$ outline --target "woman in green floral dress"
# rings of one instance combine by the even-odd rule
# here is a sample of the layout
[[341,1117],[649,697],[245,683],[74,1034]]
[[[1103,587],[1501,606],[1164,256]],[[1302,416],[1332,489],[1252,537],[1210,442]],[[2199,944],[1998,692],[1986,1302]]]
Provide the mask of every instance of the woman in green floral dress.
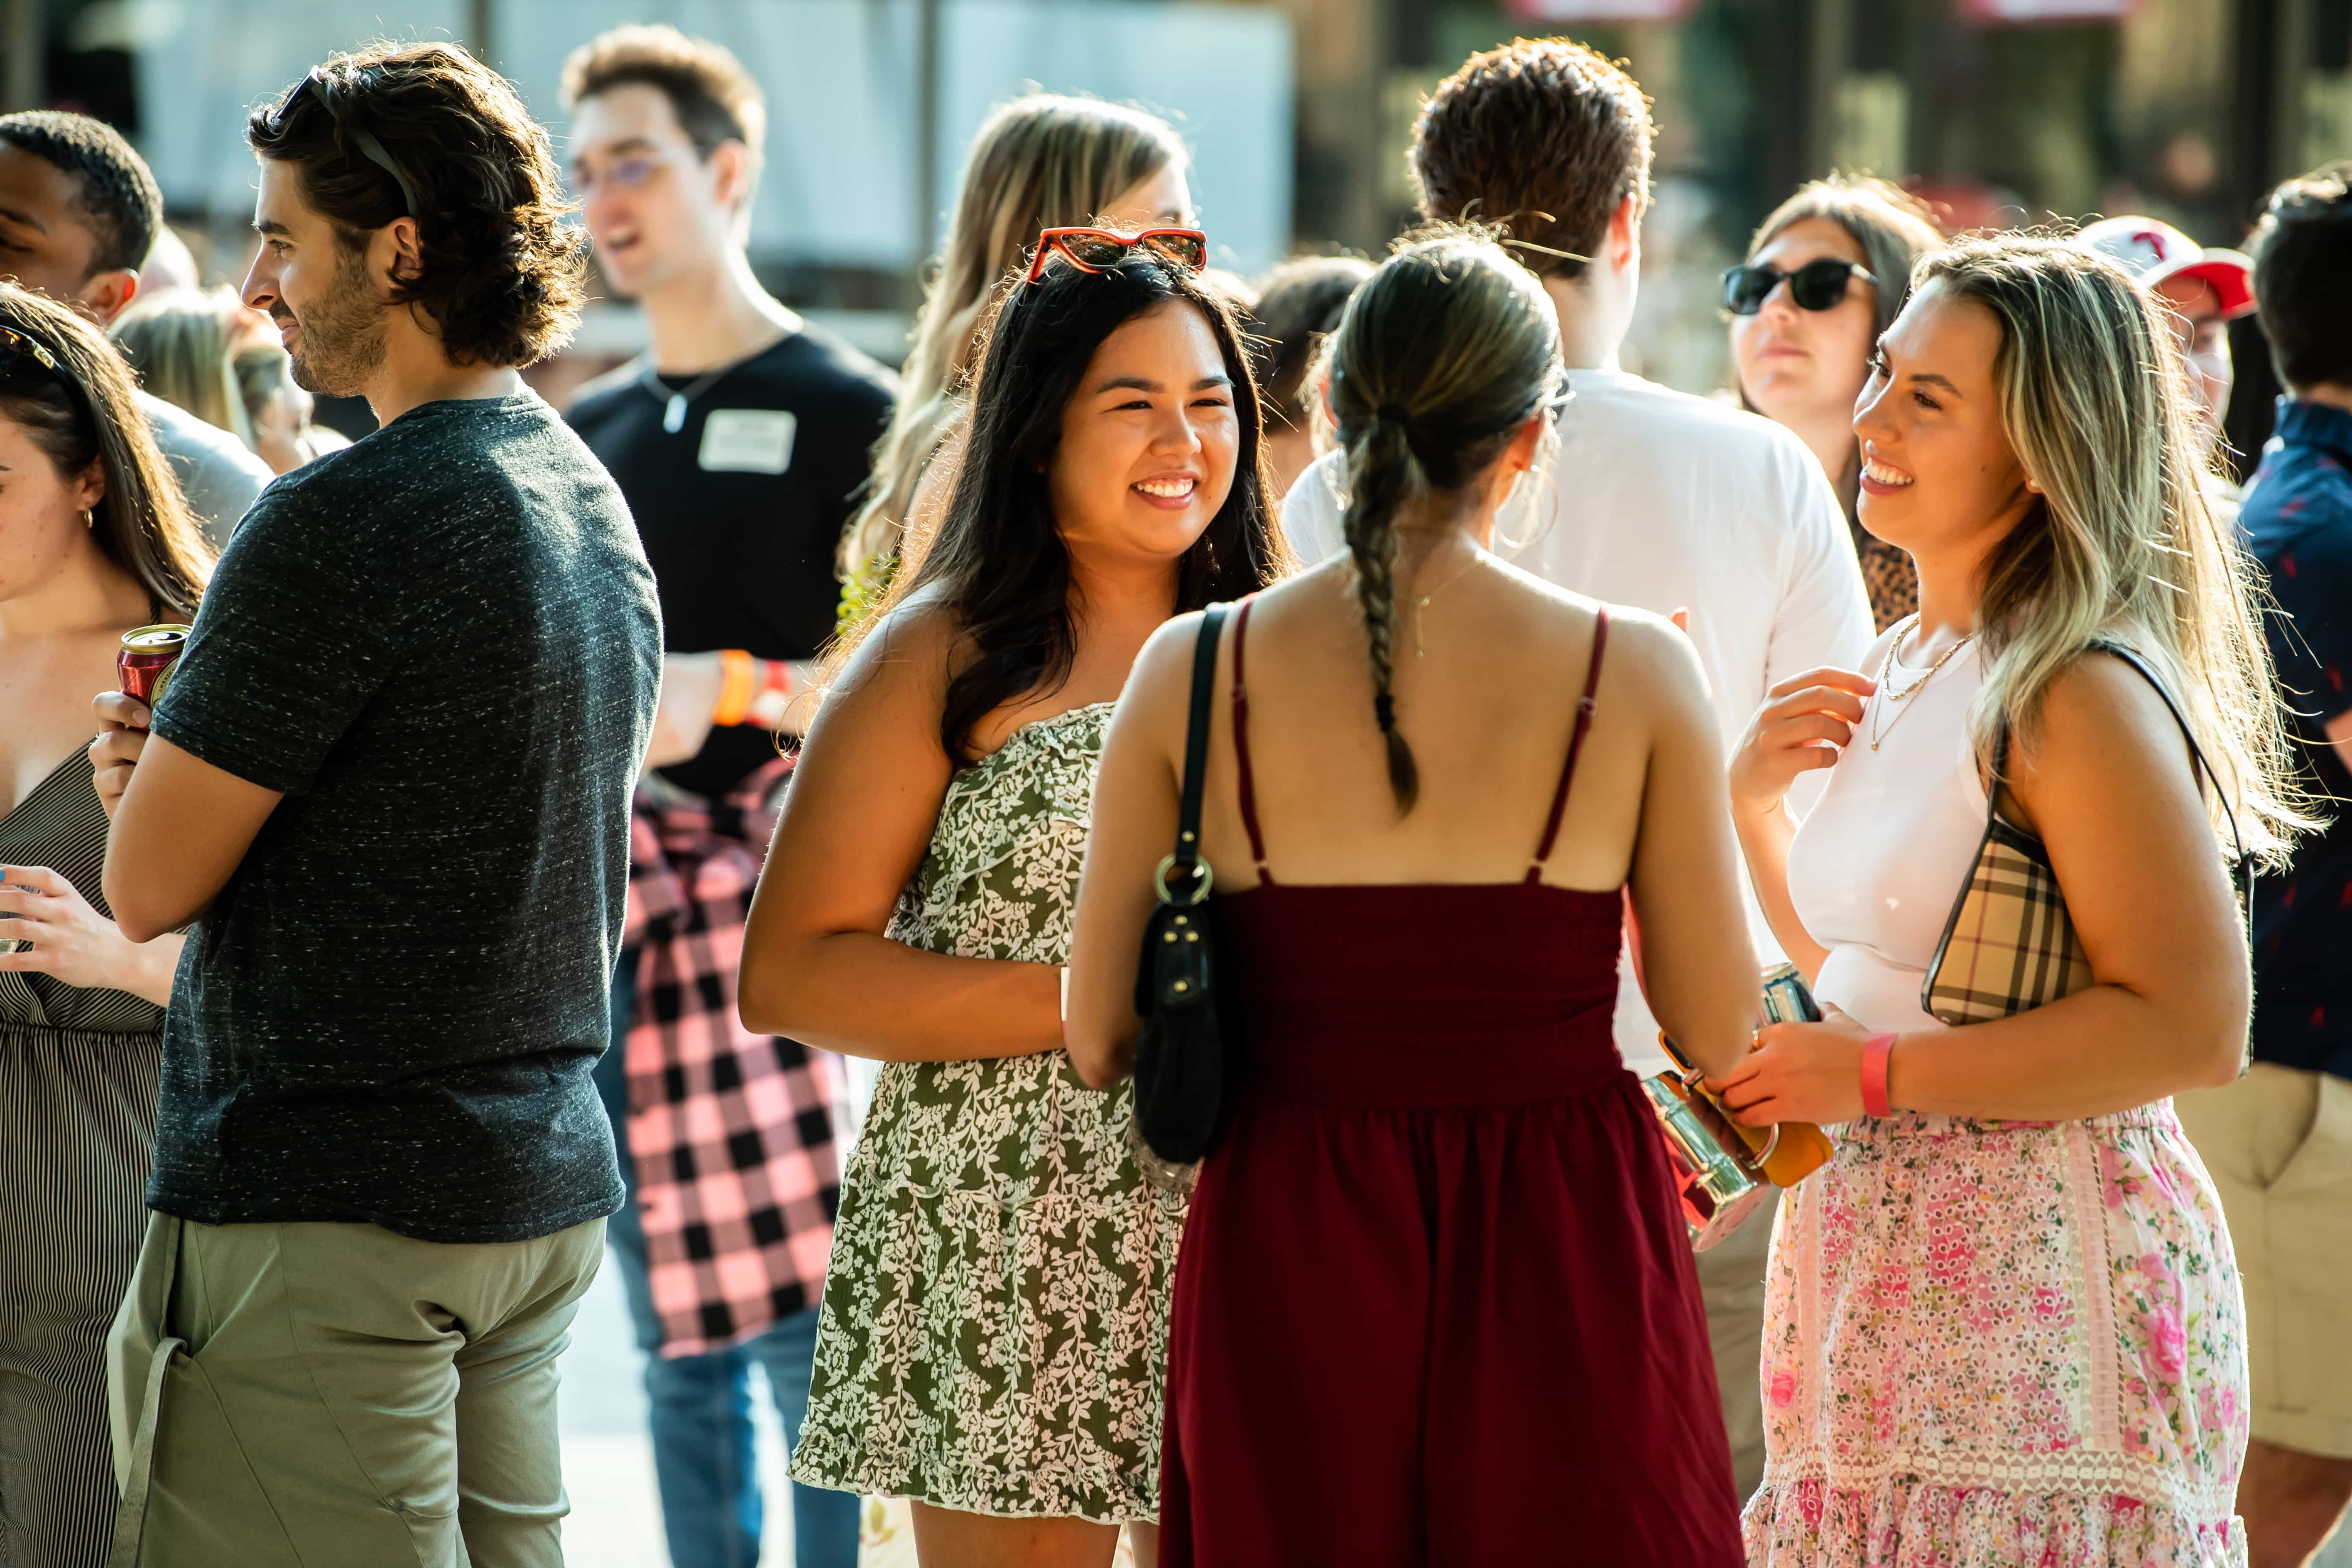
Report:
[[1050,251],[1039,279],[1013,289],[991,328],[975,395],[970,444],[947,519],[846,663],[807,739],[746,931],[740,1007],[751,1027],[887,1063],[845,1181],[821,1318],[809,1414],[792,1463],[800,1482],[912,1500],[918,1549],[925,1564],[1108,1564],[1120,1527],[1156,1515],[1166,1318],[1183,1198],[1146,1181],[1129,1152],[1130,1092],[1086,1089],[1062,1053],[1059,992],[1103,731],[1136,652],[1171,615],[1258,589],[1287,563],[1263,496],[1258,409],[1234,321],[1192,276],[1198,257],[1142,246],[1078,263]]

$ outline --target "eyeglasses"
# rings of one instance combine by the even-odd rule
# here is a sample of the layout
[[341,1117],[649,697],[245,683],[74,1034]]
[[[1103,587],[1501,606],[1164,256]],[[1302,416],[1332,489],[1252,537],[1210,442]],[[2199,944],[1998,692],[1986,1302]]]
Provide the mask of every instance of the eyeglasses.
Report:
[[1113,268],[1130,251],[1139,247],[1149,247],[1190,271],[1198,272],[1206,267],[1206,235],[1198,229],[1168,227],[1145,229],[1132,236],[1097,227],[1064,227],[1043,229],[1025,281],[1034,283],[1042,279],[1048,257],[1057,252],[1084,272],[1099,273]]
[[402,193],[409,217],[421,217],[421,204],[411,180],[372,132],[358,123],[349,107],[339,98],[334,85],[315,69],[293,89],[269,118],[272,131],[281,130],[286,117],[305,95],[314,98],[330,115],[340,132],[349,138],[366,158],[393,177]]
[[1845,299],[1849,276],[1874,284],[1876,280],[1867,269],[1853,262],[1837,258],[1822,258],[1808,263],[1789,273],[1766,265],[1752,263],[1730,268],[1722,274],[1724,308],[1738,316],[1751,316],[1759,312],[1767,300],[1783,279],[1789,280],[1790,300],[1799,308],[1811,312],[1832,309]]
[[574,187],[583,196],[591,195],[599,185],[625,189],[642,188],[657,174],[670,165],[671,158],[648,155],[634,155],[614,160],[599,173],[581,164],[574,167],[572,181]]

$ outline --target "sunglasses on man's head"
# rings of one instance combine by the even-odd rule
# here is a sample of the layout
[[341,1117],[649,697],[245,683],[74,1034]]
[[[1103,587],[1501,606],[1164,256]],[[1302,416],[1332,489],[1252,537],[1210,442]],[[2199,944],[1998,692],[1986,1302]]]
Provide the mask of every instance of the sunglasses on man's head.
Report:
[[1025,281],[1034,283],[1041,279],[1049,256],[1058,253],[1084,272],[1099,273],[1115,267],[1130,250],[1146,246],[1193,273],[1206,268],[1206,235],[1198,229],[1169,227],[1150,228],[1130,235],[1097,227],[1064,227],[1043,229]]
[[1791,301],[1799,308],[1811,312],[1832,309],[1845,299],[1849,276],[1874,283],[1874,277],[1857,263],[1839,258],[1821,258],[1787,273],[1768,265],[1753,263],[1732,267],[1722,273],[1724,308],[1738,316],[1755,316],[1783,279],[1789,282]]
[[336,84],[315,69],[292,89],[269,116],[272,131],[282,129],[285,118],[304,97],[312,98],[325,109],[339,130],[350,138],[364,156],[392,177],[402,193],[408,216],[414,218],[421,216],[421,205],[416,189],[400,164],[391,156],[380,141],[356,120],[357,110],[338,95]]

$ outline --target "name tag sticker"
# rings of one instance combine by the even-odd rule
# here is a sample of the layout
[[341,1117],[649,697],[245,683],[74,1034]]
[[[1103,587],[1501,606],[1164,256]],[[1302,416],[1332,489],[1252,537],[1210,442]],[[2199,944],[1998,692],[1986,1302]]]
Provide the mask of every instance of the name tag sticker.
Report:
[[796,431],[796,416],[789,411],[749,409],[719,409],[707,415],[699,447],[698,467],[705,471],[752,472],[777,476],[788,471]]

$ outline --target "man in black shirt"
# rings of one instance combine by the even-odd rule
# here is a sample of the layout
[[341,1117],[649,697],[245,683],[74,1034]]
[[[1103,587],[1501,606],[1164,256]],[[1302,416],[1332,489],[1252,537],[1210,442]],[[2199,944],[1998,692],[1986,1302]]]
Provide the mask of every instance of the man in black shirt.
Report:
[[[785,773],[774,731],[797,727],[784,700],[835,629],[836,549],[895,397],[887,373],[775,301],[756,281],[743,249],[764,116],[759,88],[727,50],[666,27],[627,26],[599,37],[575,53],[564,72],[573,179],[605,279],[645,309],[648,354],[583,391],[568,416],[628,498],[662,598],[668,670],[652,762],[665,764],[639,791],[629,943],[615,986],[615,1031],[627,1040],[600,1068],[635,1199],[608,1233],[648,1361],[650,1417],[670,1556],[677,1568],[716,1568],[754,1561],[761,1525],[748,1399],[750,1364],[763,1365],[790,1442],[805,1413],[816,1319],[840,1177],[833,1131],[845,1088],[839,1060],[743,1029],[737,1010],[735,952]],[[848,1568],[857,1554],[856,1498],[795,1485],[793,1541],[800,1568]],[[698,1143],[680,1128],[726,1130]]]
[[590,453],[515,374],[565,337],[576,320],[583,258],[565,227],[550,143],[504,80],[454,47],[429,45],[333,58],[247,126],[262,168],[256,224],[264,238],[244,299],[278,322],[303,386],[367,396],[383,428],[270,486],[235,536],[204,599],[184,657],[153,713],[117,695],[99,699],[98,789],[114,818],[104,886],[120,924],[138,941],[194,920],[166,1026],[150,1231],[110,1348],[118,1460],[142,1563],[559,1563],[563,1499],[555,1419],[556,1357],[623,1191],[591,1070],[607,1041],[606,984],[624,916],[628,790],[648,738],[658,675],[657,605],[623,500]]

